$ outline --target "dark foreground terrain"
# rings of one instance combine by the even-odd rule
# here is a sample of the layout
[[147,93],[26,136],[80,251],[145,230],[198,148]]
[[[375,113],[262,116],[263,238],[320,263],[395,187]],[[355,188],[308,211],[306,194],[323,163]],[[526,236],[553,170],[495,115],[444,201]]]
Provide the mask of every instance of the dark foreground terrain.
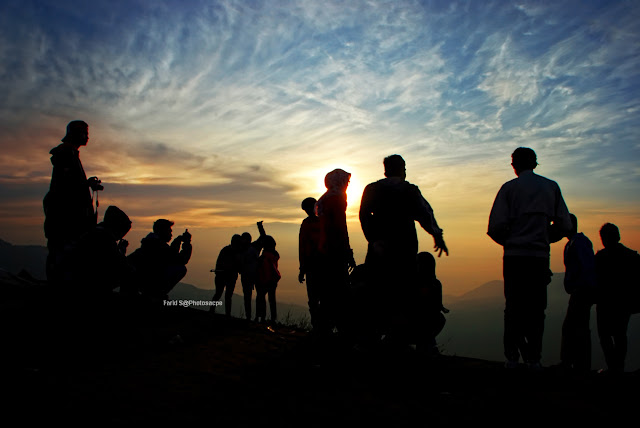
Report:
[[95,311],[92,305],[67,305],[47,294],[46,284],[4,273],[1,282],[0,314],[2,418],[15,424],[77,422],[90,426],[97,424],[120,425],[132,423],[206,423],[215,426],[324,426],[337,423],[407,425],[481,423],[515,424],[546,423],[617,423],[635,419],[639,385],[637,372],[616,378],[599,373],[580,378],[548,368],[536,374],[523,369],[505,371],[500,363],[454,356],[427,357],[410,350],[382,348],[365,352],[352,350],[339,344],[319,349],[307,333],[284,326],[270,327],[197,310],[178,307],[151,308],[126,305],[117,300],[106,312]]

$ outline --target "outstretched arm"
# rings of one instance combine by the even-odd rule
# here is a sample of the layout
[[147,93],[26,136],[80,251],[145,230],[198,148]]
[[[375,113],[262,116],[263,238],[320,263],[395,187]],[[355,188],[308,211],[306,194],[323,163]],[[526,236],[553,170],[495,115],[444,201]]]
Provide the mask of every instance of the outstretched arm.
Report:
[[259,231],[260,237],[261,238],[262,238],[267,235],[266,234],[263,224],[263,221],[259,221],[258,223],[257,221],[257,226]]
[[441,257],[443,252],[448,256],[449,254],[448,249],[443,238],[443,230],[438,226],[431,206],[416,188],[417,192],[416,198],[417,202],[417,220],[423,229],[433,236],[434,240],[434,251],[438,253],[438,257]]

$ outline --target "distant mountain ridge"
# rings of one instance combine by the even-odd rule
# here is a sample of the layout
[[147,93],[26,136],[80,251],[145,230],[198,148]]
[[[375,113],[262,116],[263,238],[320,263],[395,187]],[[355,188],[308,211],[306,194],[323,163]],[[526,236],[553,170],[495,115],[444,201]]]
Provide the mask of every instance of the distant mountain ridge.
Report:
[[46,279],[46,260],[48,253],[47,247],[36,245],[15,245],[0,239],[0,267],[11,273],[16,274],[23,270],[27,271],[32,276],[37,279],[42,280]]
[[[442,332],[437,339],[445,354],[473,357],[496,361],[503,361],[502,344],[503,316],[504,304],[503,281],[495,280],[486,283],[460,296],[443,296],[443,304],[452,311],[446,315],[447,322]],[[559,363],[561,330],[569,298],[563,287],[564,273],[554,273],[552,280],[548,287],[548,304],[546,315],[543,349],[543,363],[549,365]],[[13,245],[0,239],[0,268],[11,274],[18,276],[26,271],[35,279],[42,280],[46,278],[45,265],[47,250],[45,246],[27,245]],[[640,316],[634,315],[629,323],[627,370],[640,370]],[[298,305],[283,302],[278,304],[278,317],[280,321],[304,327],[309,327],[308,308]],[[210,301],[215,290],[207,290],[185,283],[179,283],[168,296],[173,300],[195,300]],[[597,335],[595,306],[592,310],[591,320],[593,368],[606,367]],[[232,316],[244,319],[244,305],[242,296],[234,293],[232,303]],[[224,306],[217,308],[217,313],[224,313]],[[208,307],[200,306],[199,309],[208,310]],[[255,315],[255,299],[252,306]]]

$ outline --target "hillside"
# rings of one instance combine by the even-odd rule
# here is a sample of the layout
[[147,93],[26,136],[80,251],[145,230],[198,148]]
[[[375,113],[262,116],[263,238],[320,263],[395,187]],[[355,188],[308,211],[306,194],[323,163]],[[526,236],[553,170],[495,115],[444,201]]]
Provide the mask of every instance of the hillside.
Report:
[[325,426],[336,422],[400,426],[418,423],[465,424],[489,423],[525,415],[530,422],[579,423],[620,423],[630,416],[635,399],[624,392],[638,382],[638,375],[629,373],[619,378],[600,375],[574,379],[548,369],[540,373],[504,370],[501,363],[463,357],[445,356],[430,359],[409,350],[385,348],[359,353],[338,343],[319,349],[307,333],[284,326],[271,327],[188,308],[168,307],[157,310],[130,306],[116,299],[99,318],[92,312],[79,312],[81,319],[61,316],[70,308],[50,299],[44,284],[3,273],[0,285],[5,297],[0,305],[3,346],[2,376],[3,418],[23,425],[54,422],[118,425],[133,423],[204,423],[225,426],[246,426],[256,424],[271,426]]
[[[462,355],[496,361],[504,361],[502,340],[504,301],[502,281],[491,281],[459,297],[444,296],[444,303],[451,311],[447,316],[447,323],[438,339],[445,353],[452,355]],[[564,289],[564,273],[554,273],[552,280],[548,287],[548,301],[546,313],[542,364],[553,365],[559,363],[562,326],[566,312],[569,298]],[[628,371],[640,370],[640,315],[633,315],[630,321],[628,331],[628,351],[626,365]],[[592,369],[600,369],[606,366],[597,334],[595,305],[592,309],[590,321],[592,349]]]

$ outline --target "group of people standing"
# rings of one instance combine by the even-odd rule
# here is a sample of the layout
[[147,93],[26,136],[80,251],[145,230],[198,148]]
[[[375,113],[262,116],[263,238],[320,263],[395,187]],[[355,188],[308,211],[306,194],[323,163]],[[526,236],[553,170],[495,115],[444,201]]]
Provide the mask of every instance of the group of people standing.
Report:
[[[365,186],[360,205],[359,220],[368,245],[364,264],[357,265],[350,244],[346,220],[347,190],[352,174],[337,168],[325,176],[326,192],[318,199],[309,196],[300,204],[306,215],[299,232],[299,283],[306,283],[313,332],[324,338],[338,334],[357,344],[372,344],[383,339],[390,343],[411,344],[428,352],[437,352],[435,338],[444,326],[446,309],[442,303],[442,286],[435,273],[435,258],[428,252],[419,253],[415,221],[433,237],[437,255],[450,254],[431,207],[418,188],[406,180],[406,163],[398,154],[384,158],[384,178]],[[535,151],[521,146],[512,153],[512,166],[517,177],[500,187],[489,216],[488,235],[504,249],[503,267],[505,303],[504,318],[504,350],[507,368],[517,368],[521,359],[530,369],[540,369],[547,291],[552,275],[549,266],[550,244],[568,238],[564,251],[566,291],[571,295],[563,329],[561,366],[582,371],[590,371],[591,351],[589,324],[591,306],[597,304],[597,328],[609,371],[623,372],[627,346],[627,327],[631,314],[638,312],[638,292],[629,281],[640,262],[638,253],[621,245],[618,227],[607,222],[599,231],[604,248],[594,255],[591,241],[577,229],[577,218],[570,214],[557,183],[532,172],[538,166]],[[162,219],[155,221],[152,231],[141,242],[141,247],[126,257],[127,242],[124,238],[133,225],[127,215],[116,206],[108,206],[102,222],[97,223],[98,192],[104,189],[97,177],[87,178],[78,151],[89,142],[89,127],[84,121],[71,121],[61,144],[51,150],[53,169],[49,191],[43,200],[48,251],[47,276],[50,283],[75,295],[98,297],[96,302],[119,286],[122,293],[144,297],[152,301],[167,299],[168,292],[185,276],[192,249],[188,229],[171,242],[173,221]],[[253,242],[250,232],[232,236],[231,243],[220,251],[214,271],[216,290],[212,300],[219,300],[225,291],[225,312],[229,316],[236,280],[241,277],[246,318],[251,319],[252,291],[256,289],[256,321],[265,321],[267,295],[272,323],[277,321],[276,290],[281,275],[278,269],[279,256],[274,238],[266,234],[262,222],[258,222],[259,238]]]
[[[259,232],[259,238],[253,242],[250,232],[245,232],[241,235],[234,234],[229,245],[223,247],[218,256],[214,270],[216,290],[212,300],[219,301],[223,293],[225,294],[225,315],[231,315],[233,293],[238,277],[240,275],[244,299],[244,310],[246,319],[250,320],[252,316],[252,294],[255,287],[256,293],[256,322],[266,322],[266,300],[268,295],[271,323],[277,323],[276,289],[281,276],[278,268],[279,254],[276,249],[276,241],[272,236],[266,234],[262,221],[258,221],[257,225]],[[211,306],[211,311],[215,313],[215,306]]]
[[422,195],[418,187],[406,181],[405,161],[400,155],[394,155],[384,158],[385,178],[370,184],[364,190],[359,215],[361,226],[369,245],[364,265],[357,266],[350,244],[346,221],[347,198],[346,193],[351,174],[341,169],[330,171],[325,178],[326,192],[317,201],[310,197],[303,200],[301,205],[307,216],[302,222],[299,235],[300,283],[306,280],[312,327],[320,336],[328,336],[335,332],[346,336],[357,345],[370,344],[382,338],[388,342],[412,344],[429,352],[436,351],[435,338],[444,325],[441,285],[435,274],[435,260],[430,253],[419,253],[415,221],[434,237],[436,252],[448,254],[442,230],[437,224],[432,208]]
[[640,255],[620,244],[620,235],[617,227],[609,222],[601,227],[600,234],[604,248],[594,256],[592,242],[583,234],[578,232],[576,215],[570,214],[557,183],[532,172],[538,166],[536,153],[530,148],[519,147],[512,153],[512,166],[517,177],[502,186],[495,199],[489,219],[488,234],[494,241],[504,247],[503,267],[505,304],[504,319],[504,349],[506,360],[505,367],[511,369],[519,367],[520,357],[529,369],[540,370],[545,314],[547,303],[547,286],[551,281],[552,272],[549,267],[550,244],[568,238],[564,253],[566,272],[564,283],[566,290],[571,296],[562,331],[561,367],[587,373],[591,369],[590,314],[592,305],[596,303],[598,333],[609,372],[614,373],[623,372],[627,347],[627,328],[631,313],[638,310],[631,305],[638,300],[638,288],[629,281],[634,277],[632,269],[640,264]]

